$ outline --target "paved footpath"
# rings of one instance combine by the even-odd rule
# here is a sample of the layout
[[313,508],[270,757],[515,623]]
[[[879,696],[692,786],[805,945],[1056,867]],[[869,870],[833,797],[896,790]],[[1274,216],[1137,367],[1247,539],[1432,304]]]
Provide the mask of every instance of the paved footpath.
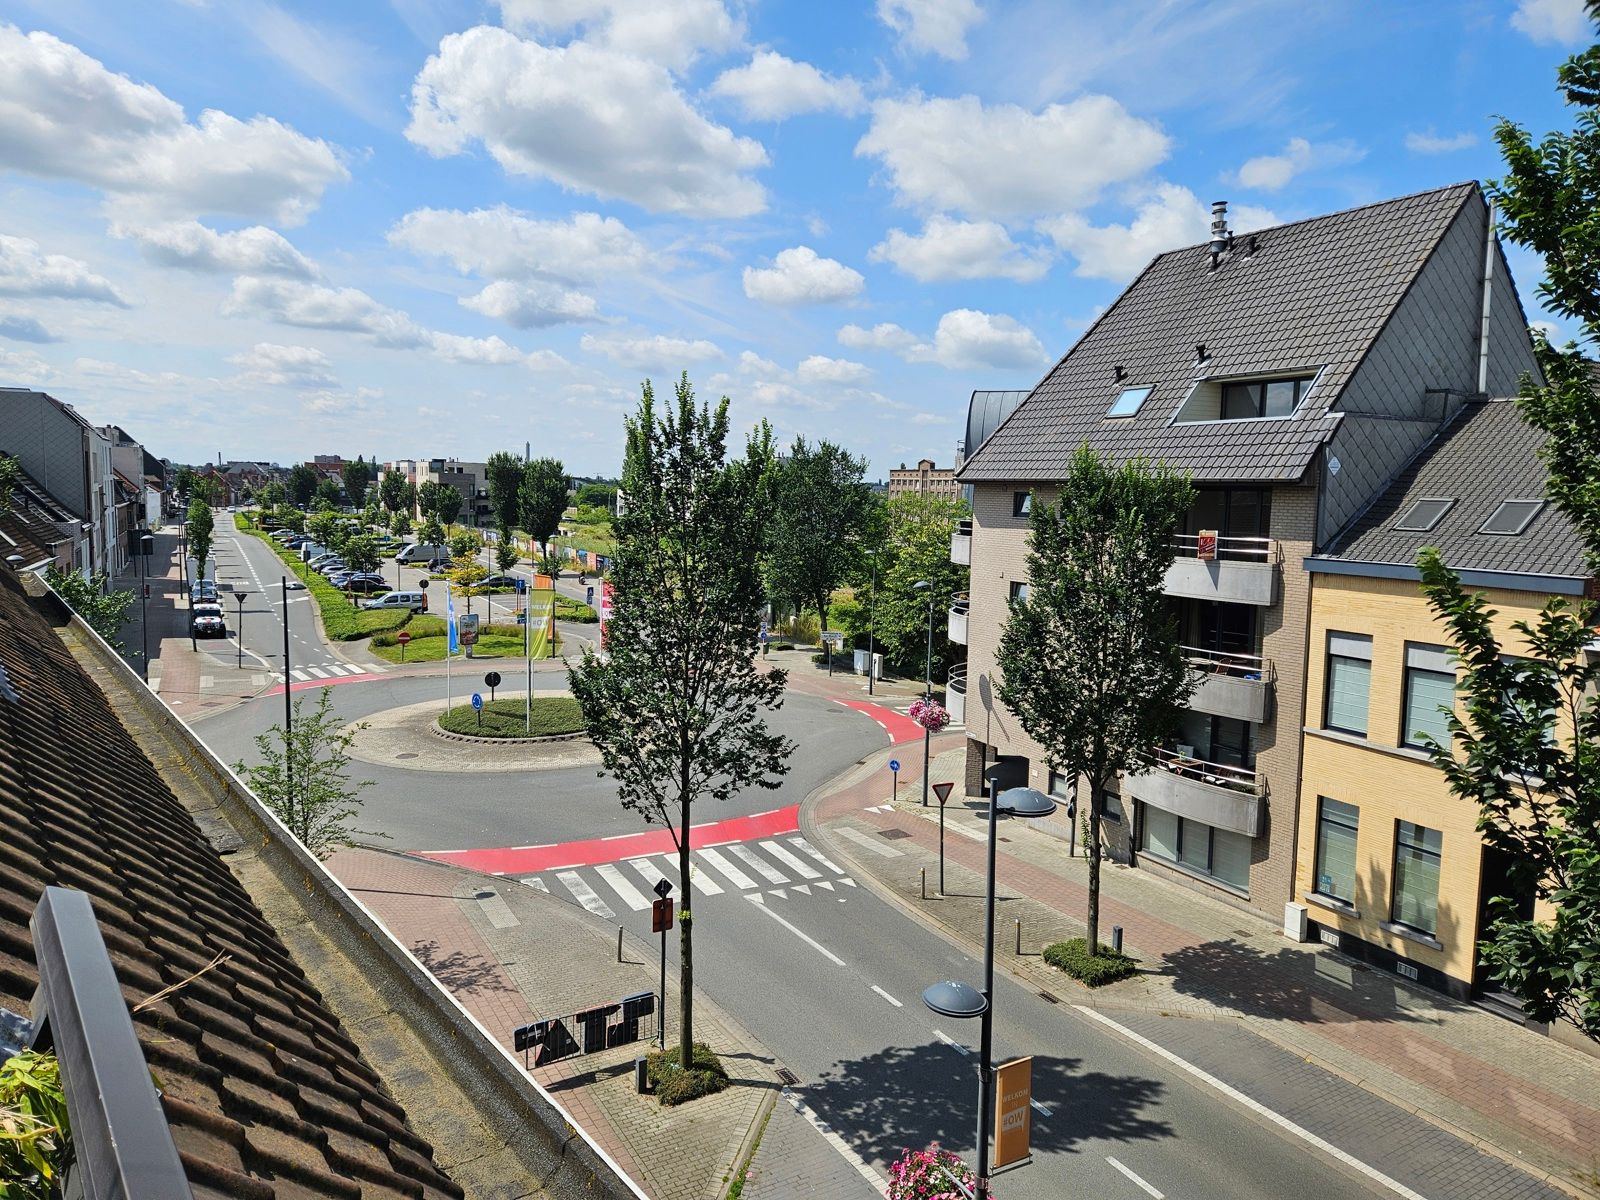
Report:
[[[1201,1043],[1247,1038],[1225,1066],[1261,1065],[1257,1075],[1230,1082],[1294,1095],[1288,1076],[1309,1064],[1330,1084],[1379,1096],[1429,1125],[1439,1149],[1469,1143],[1486,1153],[1452,1196],[1521,1196],[1537,1180],[1571,1195],[1600,1197],[1600,1059],[1318,946],[1294,943],[1267,921],[1146,872],[1105,863],[1102,868],[1101,935],[1120,924],[1128,951],[1145,964],[1139,977],[1093,992],[1042,962],[1040,947],[1084,932],[1087,866],[1062,841],[1021,821],[1003,822],[998,859],[997,964],[1031,988],[1139,1028],[1164,1045],[1187,1040],[1177,1023],[1227,1022],[1240,1032],[1213,1030]],[[986,825],[983,799],[960,797],[964,739],[948,734],[935,739],[931,780],[958,783],[947,813],[946,863],[948,895],[937,896],[938,809],[920,807],[921,755],[901,751],[901,801],[888,804],[884,751],[806,803],[801,828],[831,856],[844,856],[857,876],[922,921],[942,929],[980,958]],[[1023,954],[1014,953],[1019,920]]]

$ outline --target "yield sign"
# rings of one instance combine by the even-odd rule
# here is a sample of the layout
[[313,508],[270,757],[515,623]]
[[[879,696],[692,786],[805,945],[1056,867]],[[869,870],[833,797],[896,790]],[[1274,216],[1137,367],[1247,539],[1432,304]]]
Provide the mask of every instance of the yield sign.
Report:
[[948,798],[954,786],[954,781],[946,781],[932,784],[932,788],[941,807],[945,805]]

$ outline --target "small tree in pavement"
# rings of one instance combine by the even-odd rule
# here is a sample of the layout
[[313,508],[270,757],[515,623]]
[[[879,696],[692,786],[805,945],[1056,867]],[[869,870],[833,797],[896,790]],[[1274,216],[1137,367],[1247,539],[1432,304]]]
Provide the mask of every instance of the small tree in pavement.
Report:
[[206,564],[209,559],[214,531],[214,521],[208,502],[198,497],[190,503],[187,513],[189,551],[196,563],[196,579],[205,579]]
[[415,503],[414,488],[399,471],[389,471],[383,475],[378,488],[378,496],[384,508],[392,514],[404,511],[409,512]]
[[[648,381],[637,414],[627,421],[623,484],[629,502],[615,525],[614,599],[603,658],[588,647],[569,679],[602,756],[603,773],[615,778],[623,806],[669,828],[677,850],[680,880],[691,879],[691,814],[697,801],[726,801],[748,787],[777,788],[793,745],[770,729],[761,715],[780,706],[785,673],[757,671],[754,654],[765,600],[758,569],[769,498],[772,440],[765,423],[751,436],[741,459],[728,459],[729,403],[725,397],[715,408],[696,405],[686,373],[676,387],[676,401],[659,414]],[[680,1064],[691,1063],[693,1038],[693,914],[686,906],[680,918]]]
[[1047,755],[1051,768],[1088,781],[1089,798],[1087,943],[1092,956],[1098,949],[1100,828],[1108,787],[1118,774],[1149,770],[1149,753],[1175,733],[1194,683],[1179,647],[1174,609],[1163,593],[1164,577],[1175,556],[1174,535],[1194,497],[1188,478],[1136,460],[1113,470],[1085,445],[1074,455],[1054,505],[1034,499],[1030,524],[1026,600],[1015,601],[1003,630],[997,660],[1000,698]]
[[330,688],[321,688],[315,709],[304,711],[304,696],[293,701],[292,731],[286,739],[282,726],[274,726],[254,739],[261,759],[257,765],[234,763],[234,770],[243,776],[255,795],[313,855],[322,860],[344,847],[354,845],[356,837],[387,837],[381,833],[357,830],[352,824],[362,807],[361,792],[372,785],[370,780],[350,782],[348,750],[365,724],[349,726],[332,710]]
[[518,563],[520,559],[515,539],[511,530],[502,528],[499,532],[499,538],[495,551],[496,568],[502,574],[510,572]]
[[522,526],[528,533],[532,542],[540,547],[544,572],[553,576],[555,566],[549,548],[550,539],[555,536],[567,505],[569,480],[560,459],[542,458],[526,463],[518,494],[518,511]]

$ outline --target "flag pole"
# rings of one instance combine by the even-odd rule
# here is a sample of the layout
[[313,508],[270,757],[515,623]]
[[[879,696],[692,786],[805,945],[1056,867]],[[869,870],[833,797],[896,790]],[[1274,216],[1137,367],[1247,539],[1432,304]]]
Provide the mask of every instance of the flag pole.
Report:
[[447,668],[447,716],[453,704],[453,688],[451,676],[453,656],[452,652],[456,636],[456,625],[453,604],[453,594],[448,579],[446,585],[447,607],[446,654]]
[[531,610],[532,580],[528,580],[523,593],[523,612],[525,632],[526,690],[525,703],[525,733],[531,737],[531,704],[533,689],[533,678],[531,648],[531,634],[532,614]]

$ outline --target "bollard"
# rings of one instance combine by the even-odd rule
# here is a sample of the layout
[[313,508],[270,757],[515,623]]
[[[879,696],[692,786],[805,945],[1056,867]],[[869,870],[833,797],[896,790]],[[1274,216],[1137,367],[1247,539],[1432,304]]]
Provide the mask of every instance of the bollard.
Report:
[[1022,955],[1022,936],[1021,923],[1020,919],[1015,919],[1015,953],[1018,957]]
[[623,947],[624,927],[619,925],[617,939],[617,960],[619,963],[623,962]]
[[646,1056],[636,1056],[634,1060],[634,1077],[637,1094],[648,1094],[648,1060]]
[[926,900],[926,867],[920,869],[920,890],[922,899]]
[[1115,924],[1112,928],[1112,934],[1111,943],[1113,951],[1119,954],[1122,953],[1123,941],[1123,932],[1122,927]]

